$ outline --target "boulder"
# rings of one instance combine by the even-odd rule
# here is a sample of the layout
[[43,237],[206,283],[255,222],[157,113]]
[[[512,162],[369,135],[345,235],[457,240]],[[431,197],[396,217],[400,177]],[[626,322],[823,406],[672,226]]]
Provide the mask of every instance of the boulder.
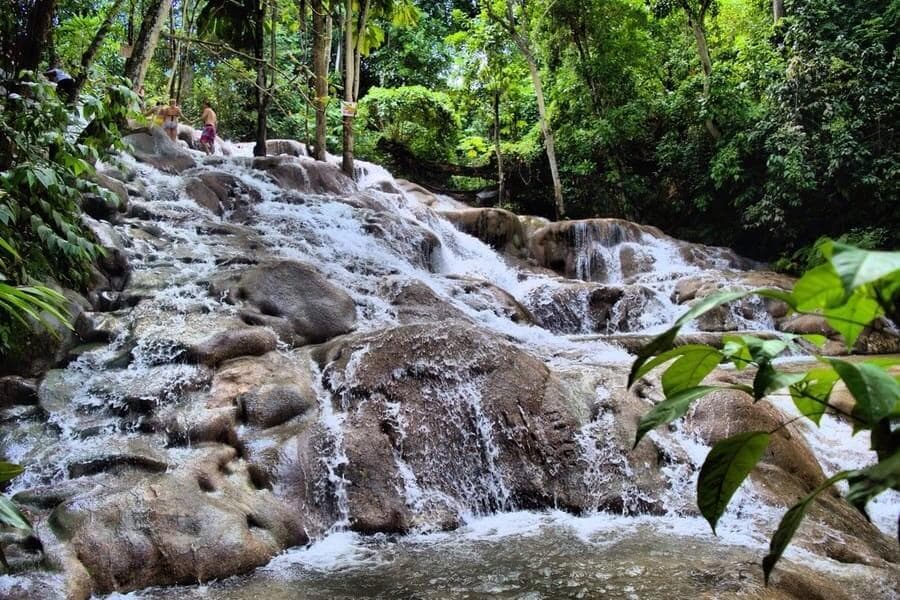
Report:
[[132,153],[138,161],[143,162],[165,172],[178,174],[197,165],[191,154],[177,144],[171,141],[162,129],[157,127],[152,127],[148,130],[136,132],[125,136],[124,140],[132,146]]
[[101,188],[111,194],[113,201],[94,195],[84,195],[82,205],[86,212],[95,218],[106,220],[117,218],[119,213],[126,213],[128,209],[129,195],[125,185],[119,180],[97,171],[92,176],[93,181]]
[[246,270],[230,284],[229,295],[230,300],[243,302],[247,307],[240,313],[244,321],[254,325],[263,325],[272,327],[282,340],[295,346],[318,343],[352,330],[356,321],[356,309],[353,299],[343,290],[332,283],[310,265],[297,261],[284,261],[260,266]]
[[33,405],[38,403],[38,388],[34,379],[30,379],[17,376],[0,377],[0,408],[6,408],[11,406],[24,405]]
[[[795,425],[779,427],[790,419],[767,401],[755,403],[750,396],[741,392],[726,390],[715,392],[695,403],[686,418],[686,426],[698,434],[704,442],[711,445],[729,436],[748,431],[774,431],[766,452],[750,476],[756,490],[767,503],[785,510],[809,493],[825,480],[825,474]],[[809,510],[807,519],[819,523],[829,530],[839,532],[840,536],[820,537],[807,527],[802,528],[796,542],[810,550],[845,563],[851,562],[882,566],[900,561],[896,540],[892,541],[842,498],[837,490],[833,488],[819,496]],[[731,383],[732,374],[719,374],[718,379]]]
[[498,316],[525,325],[530,325],[536,323],[533,315],[507,291],[488,281],[474,277],[454,276],[447,276],[460,284],[452,289],[451,295],[474,310],[482,312],[492,312]]
[[[41,322],[27,316],[28,328],[16,332],[17,338],[10,341],[9,350],[4,353],[0,362],[0,376],[9,375],[17,375],[27,377],[36,377],[57,366],[67,363],[72,349],[88,341],[94,336],[93,322],[84,310],[91,307],[85,299],[75,292],[56,288],[68,301],[65,306],[69,316],[70,324],[63,323],[46,311],[40,312]],[[17,385],[20,395],[26,392],[21,386]]]
[[641,241],[645,235],[653,237],[665,237],[658,229],[618,219],[587,219],[589,220],[553,222],[534,232],[529,240],[531,253],[540,265],[548,267],[569,278],[577,277],[594,281],[606,281],[608,272],[616,268],[599,261],[586,273],[579,255],[589,249],[590,244],[595,243],[607,248],[626,242],[636,243]]
[[307,193],[318,194],[345,195],[356,191],[356,185],[353,180],[344,175],[338,166],[329,162],[318,161],[307,157],[280,156],[252,158],[252,168],[263,171],[270,175],[279,186],[287,190],[294,190]]
[[277,342],[275,334],[270,330],[263,327],[245,327],[238,329],[225,331],[218,333],[191,347],[187,351],[187,356],[189,360],[213,367],[227,360],[241,356],[254,355],[262,355],[275,349]]
[[218,195],[199,178],[189,178],[185,184],[185,193],[201,207],[206,209],[218,216],[222,215],[224,211]]
[[234,210],[240,206],[259,203],[262,198],[256,189],[250,187],[234,175],[219,171],[204,171],[197,174],[197,178],[210,190],[215,194],[221,206],[226,210]]
[[522,225],[526,237],[526,241],[530,239],[534,233],[544,227],[548,226],[551,222],[549,219],[542,217],[530,215],[519,215],[518,218]]
[[533,289],[524,300],[524,304],[534,316],[536,324],[555,333],[574,334],[626,332],[641,328],[643,317],[659,308],[660,303],[651,290],[639,285],[614,286],[595,283],[561,280]]
[[574,221],[551,222],[529,235],[529,248],[539,265],[551,268],[556,272],[570,278],[611,283],[619,279],[627,279],[653,270],[656,259],[655,255],[643,248],[647,245],[664,246],[667,252],[676,249],[685,264],[704,268],[737,269],[759,268],[759,264],[741,257],[727,249],[710,247],[679,241],[667,236],[657,228],[619,219],[596,218]]
[[181,123],[178,126],[176,135],[177,139],[185,143],[190,149],[195,150],[199,149],[199,143],[200,135],[193,127],[187,124]]
[[256,489],[247,473],[246,464],[236,458],[235,449],[225,446],[215,445],[200,450],[197,457],[175,470],[149,476],[132,485],[104,487],[64,502],[55,509],[51,517],[53,528],[91,575],[95,593],[125,592],[151,586],[196,583],[247,572],[267,562],[284,548],[307,542],[302,517],[279,502],[269,491]]
[[521,257],[527,254],[526,237],[525,230],[519,218],[514,214],[506,210],[495,208],[475,208],[466,210],[448,211],[440,211],[440,215],[447,219],[458,229],[475,237],[504,253]]
[[271,156],[285,155],[297,157],[304,157],[308,156],[305,146],[296,140],[284,139],[268,139],[266,143],[267,154]]
[[380,296],[385,297],[396,312],[396,316],[399,322],[403,324],[430,322],[439,322],[450,319],[459,320],[469,319],[463,312],[439,296],[423,282],[406,280],[401,278],[389,278],[382,284]]
[[127,282],[131,270],[124,240],[110,223],[94,219],[86,215],[82,215],[82,222],[86,229],[90,232],[96,243],[104,249],[104,253],[97,260],[98,265],[115,290],[121,291]]
[[558,507],[579,510],[586,505],[576,434],[589,415],[587,406],[570,397],[563,383],[536,358],[466,323],[449,321],[440,324],[410,325],[366,335],[340,338],[315,350],[313,356],[322,364],[324,385],[332,395],[333,410],[343,414],[342,443],[348,461],[343,469],[351,527],[360,532],[403,532],[417,525],[454,526],[463,512],[485,513],[503,509]]

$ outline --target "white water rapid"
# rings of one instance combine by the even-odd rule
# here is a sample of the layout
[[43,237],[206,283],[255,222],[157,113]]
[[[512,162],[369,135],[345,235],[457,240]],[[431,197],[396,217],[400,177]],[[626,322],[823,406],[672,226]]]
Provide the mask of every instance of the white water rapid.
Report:
[[[616,406],[631,356],[617,341],[616,334],[637,336],[661,330],[684,310],[676,288],[683,281],[734,269],[711,250],[704,263],[687,258],[681,243],[646,229],[629,236],[601,235],[586,222],[572,226],[574,261],[568,278],[531,261],[515,260],[453,226],[437,209],[454,209],[446,199],[428,206],[379,166],[358,160],[356,179],[329,191],[289,190],[247,156],[246,146],[230,145],[231,157],[191,155],[197,166],[175,176],[126,155],[120,158],[132,195],[129,215],[116,225],[132,269],[115,310],[91,313],[110,341],[84,348],[63,368],[51,371],[40,385],[40,403],[48,418],[2,432],[4,458],[27,466],[5,492],[25,498],[56,487],[72,512],[93,510],[109,472],[180,475],[211,442],[228,441],[247,462],[273,452],[271,493],[284,498],[304,487],[315,490],[299,511],[317,515],[302,522],[310,543],[285,550],[252,575],[183,587],[175,594],[160,586],[111,598],[230,598],[345,597],[572,597],[661,598],[724,593],[713,580],[716,561],[732,561],[752,572],[785,508],[771,504],[757,480],[744,484],[713,534],[695,510],[695,489],[700,465],[709,448],[698,433],[681,425],[649,434],[656,452],[631,453],[621,424],[634,416]],[[307,432],[258,436],[249,420],[225,434],[195,435],[198,422],[223,409],[208,398],[242,383],[224,378],[216,368],[185,360],[188,350],[214,332],[240,326],[241,308],[217,282],[222,276],[262,262],[302,260],[348,294],[356,308],[355,342],[317,365],[305,350],[280,341],[276,350],[284,364],[308,373],[316,402]],[[404,364],[382,366],[381,332],[413,323],[427,307],[428,321],[462,323],[516,353],[510,380],[544,370],[548,388],[579,407],[552,432],[574,423],[570,461],[579,470],[572,478],[591,498],[580,515],[572,514],[573,501],[517,492],[545,475],[535,467],[524,476],[507,448],[550,443],[535,434],[514,438],[536,418],[525,409],[498,416],[482,364],[496,358],[475,339],[471,348],[453,355],[453,331],[447,333],[448,357],[442,362],[425,355]],[[411,517],[395,530],[368,536],[352,531],[361,501],[356,463],[368,453],[391,466],[390,484]],[[846,446],[848,425],[827,415],[819,429],[799,425],[793,429],[822,458],[825,473],[870,464],[874,458],[861,434]],[[198,177],[234,177],[237,200],[218,214],[198,204],[189,188]],[[794,545],[785,556],[808,569],[850,582],[859,568]],[[773,321],[764,305],[748,303],[721,316],[729,330],[773,329]],[[896,534],[900,496],[892,492],[871,506],[874,522],[888,534]],[[426,419],[396,395],[413,373],[422,379],[418,397],[429,406]],[[368,418],[392,441],[385,453],[359,439]],[[310,158],[293,158],[311,188],[323,176]],[[550,463],[547,490],[568,475]],[[891,598],[891,578],[872,595]],[[792,416],[790,399],[775,399],[776,406]],[[0,575],[0,593],[17,585]],[[600,307],[602,294],[616,298]],[[246,517],[252,529],[262,519]],[[842,540],[842,532],[821,533]]]

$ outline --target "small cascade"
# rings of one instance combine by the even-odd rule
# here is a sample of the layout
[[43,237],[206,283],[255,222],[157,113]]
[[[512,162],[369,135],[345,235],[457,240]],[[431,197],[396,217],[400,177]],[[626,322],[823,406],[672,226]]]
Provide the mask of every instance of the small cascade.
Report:
[[[46,494],[49,486],[64,486],[75,512],[103,499],[110,480],[149,504],[157,497],[142,487],[152,476],[212,508],[190,526],[202,527],[234,516],[237,546],[260,552],[239,569],[247,572],[291,545],[316,542],[271,563],[280,568],[329,560],[325,554],[363,545],[355,531],[416,532],[405,540],[442,540],[440,530],[462,526],[471,539],[497,539],[506,519],[528,521],[527,532],[543,531],[547,519],[573,530],[576,517],[561,512],[509,513],[525,506],[589,513],[577,524],[611,536],[614,528],[640,538],[643,526],[685,530],[702,526],[693,509],[699,468],[709,447],[682,424],[647,435],[658,451],[659,466],[636,460],[622,440],[622,413],[613,401],[619,383],[592,376],[600,368],[626,370],[633,356],[608,341],[612,334],[650,334],[670,324],[685,308],[675,291],[681,281],[700,276],[714,277],[735,265],[714,252],[703,257],[654,229],[609,219],[543,226],[532,235],[543,236],[545,254],[532,262],[509,258],[451,224],[439,211],[459,208],[447,197],[424,201],[378,165],[357,161],[354,181],[335,171],[336,156],[321,164],[301,155],[252,160],[252,144],[227,144],[228,157],[188,154],[194,166],[175,176],[123,155],[120,168],[134,174],[130,214],[115,226],[132,271],[126,286],[111,294],[110,309],[90,314],[109,342],[78,350],[65,367],[48,372],[39,386],[40,407],[17,407],[26,426],[5,429],[0,441],[3,458],[27,466],[6,493]],[[357,316],[349,327],[316,342],[290,342],[272,322],[283,318],[275,301],[251,313],[245,288],[231,285],[250,271],[287,260],[302,261],[341,292]],[[761,547],[781,512],[763,502],[752,483],[740,488],[718,530],[727,545]],[[872,462],[862,435],[838,450],[837,441],[849,438],[848,426],[826,415],[822,428],[802,431],[831,472]],[[764,303],[749,300],[716,316],[732,330],[775,327]],[[197,352],[207,341],[238,332],[260,346],[208,356]],[[899,495],[893,493],[871,506],[879,526],[895,525]],[[123,507],[124,516],[155,514],[156,504]],[[656,493],[641,477],[651,468],[666,488]],[[368,561],[384,549],[368,547],[346,559]],[[207,203],[191,189],[199,181],[210,181]],[[378,489],[361,486],[366,479],[379,481]],[[401,300],[419,304],[404,313]],[[779,408],[792,415],[789,399]]]
[[335,532],[347,529],[350,524],[350,509],[347,491],[347,482],[343,472],[349,460],[344,450],[343,441],[343,424],[346,417],[346,408],[342,399],[340,409],[335,409],[333,397],[323,387],[321,373],[317,371],[314,380],[314,389],[319,400],[319,422],[326,434],[327,440],[321,459],[327,474],[327,490],[337,509],[337,514],[334,523],[329,527],[328,532]]

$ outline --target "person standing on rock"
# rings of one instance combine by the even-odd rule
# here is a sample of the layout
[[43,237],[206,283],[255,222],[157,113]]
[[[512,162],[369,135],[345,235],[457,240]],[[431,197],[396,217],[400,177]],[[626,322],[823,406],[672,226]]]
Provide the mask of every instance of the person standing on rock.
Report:
[[202,134],[200,140],[201,148],[208,154],[213,154],[215,149],[215,140],[217,133],[217,113],[212,109],[208,100],[203,102],[203,110],[201,116],[201,120],[204,124]]
[[184,117],[180,107],[177,104],[176,99],[171,98],[168,106],[164,107],[160,112],[163,117],[163,127],[168,136],[173,142],[177,142],[178,119]]

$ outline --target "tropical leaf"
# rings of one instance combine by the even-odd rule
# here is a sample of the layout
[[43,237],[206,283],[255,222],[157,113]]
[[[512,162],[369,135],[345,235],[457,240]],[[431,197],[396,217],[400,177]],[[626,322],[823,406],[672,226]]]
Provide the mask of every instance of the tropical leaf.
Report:
[[718,522],[733,495],[763,455],[770,441],[770,433],[762,431],[742,433],[720,441],[714,445],[705,460],[699,475],[697,487],[697,500],[701,513],[708,521],[714,533]]
[[738,385],[728,386],[699,386],[681,391],[669,397],[657,404],[646,414],[640,419],[634,445],[635,447],[648,432],[660,425],[667,424],[684,415],[693,402],[716,390],[729,389],[734,389],[747,392],[751,391],[749,387]]
[[827,489],[837,482],[845,479],[851,474],[848,472],[840,472],[827,480],[796,504],[784,515],[771,539],[769,551],[762,561],[765,582],[767,586],[772,569],[777,563],[799,527],[812,501],[823,491]]

